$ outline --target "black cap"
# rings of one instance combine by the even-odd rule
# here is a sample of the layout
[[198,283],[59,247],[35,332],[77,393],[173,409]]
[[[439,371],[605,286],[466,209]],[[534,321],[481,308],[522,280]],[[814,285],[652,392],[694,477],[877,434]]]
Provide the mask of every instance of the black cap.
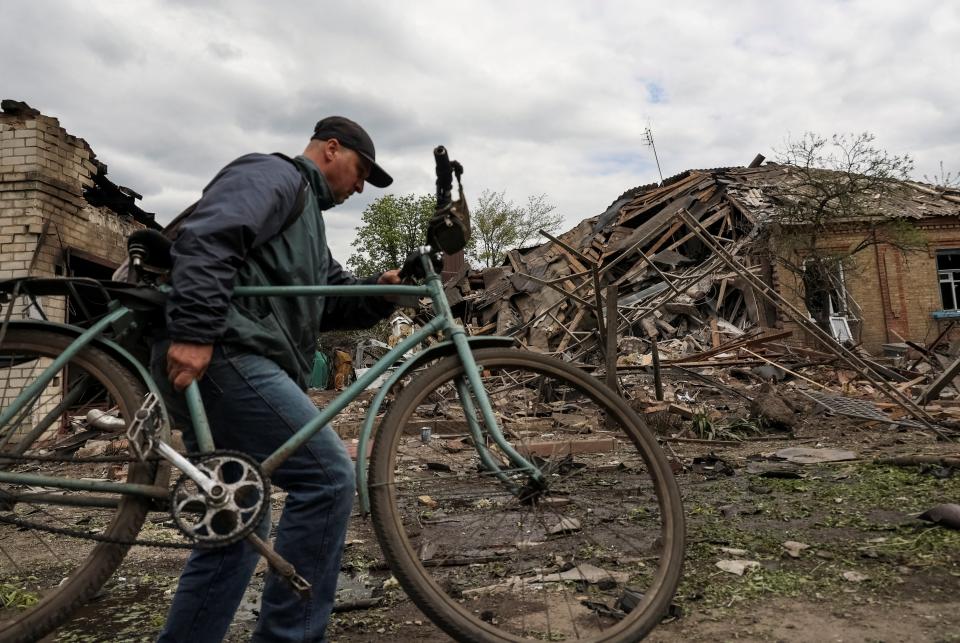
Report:
[[375,150],[372,140],[365,130],[355,122],[344,117],[336,116],[330,116],[319,121],[315,127],[312,139],[324,140],[335,139],[342,145],[354,151],[370,163],[371,169],[370,173],[366,180],[372,185],[382,188],[389,186],[393,180],[375,161]]

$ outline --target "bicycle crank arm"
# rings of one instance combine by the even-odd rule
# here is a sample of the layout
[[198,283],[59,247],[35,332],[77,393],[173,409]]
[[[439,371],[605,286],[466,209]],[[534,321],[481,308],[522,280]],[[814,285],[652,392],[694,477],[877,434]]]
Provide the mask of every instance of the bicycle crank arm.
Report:
[[154,444],[154,450],[161,456],[186,475],[198,485],[209,498],[213,499],[217,499],[222,497],[224,493],[223,487],[209,477],[178,452],[172,447],[161,440],[157,439]]
[[265,558],[276,573],[283,577],[302,598],[308,598],[311,592],[311,586],[309,582],[297,573],[294,566],[277,553],[269,543],[263,540],[255,533],[247,535],[247,541]]

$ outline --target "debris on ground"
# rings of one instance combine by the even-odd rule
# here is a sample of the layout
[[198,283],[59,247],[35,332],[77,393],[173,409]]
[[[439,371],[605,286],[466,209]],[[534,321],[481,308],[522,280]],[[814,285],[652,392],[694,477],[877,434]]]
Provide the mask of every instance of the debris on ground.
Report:
[[860,583],[869,580],[869,576],[859,572],[855,571],[847,571],[842,573],[842,577],[846,580],[853,583]]
[[722,560],[717,562],[716,566],[720,569],[727,572],[741,576],[751,569],[755,569],[760,567],[760,562],[751,560],[732,559],[734,560]]
[[804,550],[809,549],[810,545],[801,542],[793,541],[786,541],[781,544],[791,558],[800,558],[801,554]]
[[951,503],[944,503],[935,506],[922,513],[917,518],[923,520],[927,521],[953,529],[960,530],[960,505]]
[[832,462],[840,462],[845,461],[854,460],[858,457],[853,451],[841,449],[827,448],[789,447],[775,452],[773,456],[795,464],[818,464]]

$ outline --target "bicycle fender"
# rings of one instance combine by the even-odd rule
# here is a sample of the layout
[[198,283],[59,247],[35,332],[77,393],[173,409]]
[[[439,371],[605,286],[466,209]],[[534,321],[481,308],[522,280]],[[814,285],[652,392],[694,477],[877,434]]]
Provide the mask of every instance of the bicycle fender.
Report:
[[[151,393],[162,399],[162,396],[146,367],[129,352],[115,342],[97,336],[89,345],[101,349],[137,375],[143,382]],[[10,320],[9,326],[32,330],[40,330],[59,334],[74,339],[82,335],[83,329],[62,323],[38,320]],[[165,426],[171,426],[165,405],[160,405],[161,414]]]
[[[457,350],[452,340],[445,340],[417,353],[410,359],[402,363],[381,387],[370,403],[360,434],[357,447],[356,470],[357,487],[360,504],[360,512],[365,515],[370,513],[369,493],[367,487],[367,448],[373,435],[374,425],[381,406],[389,391],[405,374],[419,366],[456,354]],[[506,347],[514,347],[517,342],[515,338],[502,336],[468,336],[467,341],[472,349]]]

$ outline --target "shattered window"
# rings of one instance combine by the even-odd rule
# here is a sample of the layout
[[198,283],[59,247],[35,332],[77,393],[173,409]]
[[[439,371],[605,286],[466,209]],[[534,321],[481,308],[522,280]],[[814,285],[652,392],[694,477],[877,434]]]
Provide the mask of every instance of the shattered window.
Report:
[[937,269],[941,294],[942,306],[944,310],[960,310],[960,249],[939,251],[937,255]]
[[[815,292],[808,296],[806,304],[809,310],[812,304],[821,307],[825,304],[830,318],[843,317],[854,321],[857,317],[854,311],[859,308],[853,300],[846,287],[846,282],[842,261],[828,262],[828,267],[822,277],[823,283],[817,283]],[[814,260],[806,260],[804,264],[804,273],[810,272],[815,265]],[[805,288],[811,288],[811,282],[807,282],[805,274]],[[817,303],[813,300],[824,300]]]

